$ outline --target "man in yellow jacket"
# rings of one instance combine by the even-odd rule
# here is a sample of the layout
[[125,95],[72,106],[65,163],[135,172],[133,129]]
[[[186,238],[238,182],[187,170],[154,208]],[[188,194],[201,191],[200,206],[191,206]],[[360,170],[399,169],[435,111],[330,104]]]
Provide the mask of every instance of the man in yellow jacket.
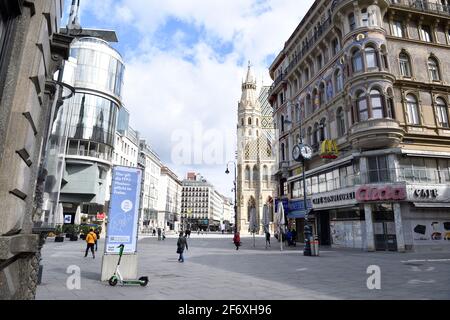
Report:
[[95,258],[95,254],[94,250],[95,244],[97,240],[97,237],[93,229],[90,229],[90,232],[87,234],[86,239],[87,246],[86,248],[85,257],[87,257],[89,249],[91,250],[94,260]]

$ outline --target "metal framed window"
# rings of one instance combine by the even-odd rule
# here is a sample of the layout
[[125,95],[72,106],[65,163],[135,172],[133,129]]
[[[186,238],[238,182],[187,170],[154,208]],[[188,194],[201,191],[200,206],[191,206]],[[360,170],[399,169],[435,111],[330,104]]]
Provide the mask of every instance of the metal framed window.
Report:
[[399,57],[400,65],[400,71],[402,76],[405,77],[409,78],[412,76],[411,69],[411,65],[409,56],[405,53],[401,53]]

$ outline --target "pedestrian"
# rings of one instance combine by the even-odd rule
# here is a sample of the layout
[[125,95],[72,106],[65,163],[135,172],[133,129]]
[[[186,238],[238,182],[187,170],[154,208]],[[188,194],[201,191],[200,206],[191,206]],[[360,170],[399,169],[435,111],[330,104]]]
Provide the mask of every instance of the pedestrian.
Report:
[[238,232],[236,232],[234,236],[233,241],[236,247],[236,250],[239,250],[239,248],[241,245],[240,233]]
[[100,227],[96,228],[94,232],[96,236],[95,245],[95,251],[98,251],[98,241],[100,238]]
[[190,238],[191,231],[192,230],[188,229],[186,231],[186,237],[189,238]]
[[153,237],[154,236],[156,236],[156,232],[155,228],[152,228]]
[[180,232],[179,237],[177,243],[177,253],[179,254],[179,258],[178,261],[182,263],[184,262],[184,258],[183,253],[184,253],[184,249],[188,250],[188,244],[186,238],[185,236],[184,238],[183,232]]
[[269,231],[266,231],[265,236],[266,234],[266,249],[268,245],[269,247],[271,246],[270,241],[270,239],[271,235]]
[[90,229],[90,231],[86,237],[86,241],[87,245],[85,253],[85,257],[87,257],[89,249],[90,250],[91,250],[93,257],[95,260],[95,255],[94,248],[97,238],[95,233],[93,229]]
[[165,235],[165,231],[163,228],[162,233],[162,240],[165,240],[166,236]]
[[161,240],[161,236],[162,232],[161,233],[161,228],[158,228],[158,240]]

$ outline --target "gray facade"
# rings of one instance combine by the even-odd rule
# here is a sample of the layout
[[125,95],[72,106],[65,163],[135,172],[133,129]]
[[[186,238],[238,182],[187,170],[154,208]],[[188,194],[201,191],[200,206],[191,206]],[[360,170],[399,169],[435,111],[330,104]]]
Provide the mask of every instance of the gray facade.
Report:
[[54,73],[60,68],[62,59],[67,59],[69,46],[72,38],[58,34],[63,5],[63,0],[41,0],[37,1],[4,0],[0,2],[0,177],[0,202],[2,206],[0,213],[0,299],[33,299],[35,295],[41,243],[38,235],[33,235],[33,224],[38,218],[38,210],[34,199],[38,176],[51,119],[57,105],[57,97],[61,88],[53,79]]

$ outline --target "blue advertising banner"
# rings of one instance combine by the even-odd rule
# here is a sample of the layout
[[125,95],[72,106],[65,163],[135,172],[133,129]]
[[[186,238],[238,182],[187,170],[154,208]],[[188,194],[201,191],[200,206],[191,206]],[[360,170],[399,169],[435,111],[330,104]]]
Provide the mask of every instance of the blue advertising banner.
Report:
[[137,250],[137,238],[139,215],[140,194],[142,173],[140,169],[127,167],[115,166],[113,169],[113,173],[111,190],[110,209],[108,219],[108,223],[106,239],[106,253],[119,253],[118,245],[125,244],[124,253],[135,253]]

